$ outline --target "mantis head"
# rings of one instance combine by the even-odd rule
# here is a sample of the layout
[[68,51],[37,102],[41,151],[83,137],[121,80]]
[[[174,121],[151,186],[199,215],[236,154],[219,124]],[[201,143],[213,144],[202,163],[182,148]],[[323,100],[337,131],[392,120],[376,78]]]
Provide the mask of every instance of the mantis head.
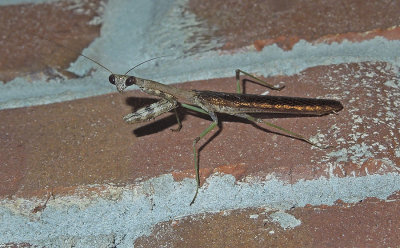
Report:
[[117,89],[120,93],[122,92],[128,87],[134,84],[136,84],[136,79],[134,76],[124,75],[115,74],[111,74],[109,77],[109,82],[114,85],[115,85]]
[[114,85],[115,85],[117,89],[120,93],[122,92],[128,87],[134,84],[136,84],[136,77],[128,75],[127,74],[134,69],[139,66],[145,63],[159,58],[166,57],[168,56],[161,56],[153,58],[152,58],[141,63],[140,63],[129,70],[123,75],[119,74],[115,74],[109,69],[100,63],[93,59],[81,53],[79,53],[80,55],[89,60],[93,62],[112,74],[109,77],[109,82]]
[[[92,60],[93,59],[88,58],[108,71],[112,73],[109,77],[109,82],[114,85],[115,85],[117,89],[120,93],[124,91],[124,89],[134,84],[137,82],[136,77],[127,75],[128,73],[137,67],[143,64],[156,59],[164,57],[167,57],[169,55],[165,56],[161,56],[152,58],[140,63],[127,71],[124,75],[116,74],[113,73],[108,69],[102,65],[97,62]],[[85,57],[87,56],[81,55]]]

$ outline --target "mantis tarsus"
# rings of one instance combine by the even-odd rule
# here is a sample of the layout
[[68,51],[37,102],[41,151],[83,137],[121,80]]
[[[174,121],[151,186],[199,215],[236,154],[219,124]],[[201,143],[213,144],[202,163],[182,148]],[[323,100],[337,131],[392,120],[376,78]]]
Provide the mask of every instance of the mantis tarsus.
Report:
[[247,75],[261,84],[273,90],[281,90],[285,86],[277,87],[272,85],[248,73],[241,70],[236,70],[236,80],[237,82],[236,93],[229,93],[209,91],[187,90],[163,84],[150,80],[127,75],[133,68],[123,75],[119,74],[115,74],[101,64],[82,54],[81,55],[97,64],[111,73],[109,77],[109,82],[115,86],[119,92],[123,92],[128,86],[137,85],[141,91],[151,95],[157,96],[162,98],[161,100],[148,106],[141,108],[134,112],[125,116],[124,119],[127,123],[138,123],[151,120],[164,113],[174,110],[179,126],[175,131],[179,131],[182,126],[176,110],[179,106],[195,111],[209,115],[213,122],[193,140],[193,151],[197,185],[195,194],[190,204],[191,205],[195,202],[200,186],[200,181],[198,157],[198,152],[196,146],[199,140],[205,136],[218,125],[218,119],[216,113],[223,113],[243,118],[256,123],[263,123],[268,126],[279,130],[284,133],[318,147],[323,148],[319,146],[303,136],[281,127],[250,115],[247,113],[278,113],[297,114],[321,116],[340,111],[343,107],[339,101],[327,99],[306,98],[279,96],[268,96],[248,94],[243,94],[240,85],[240,73]]

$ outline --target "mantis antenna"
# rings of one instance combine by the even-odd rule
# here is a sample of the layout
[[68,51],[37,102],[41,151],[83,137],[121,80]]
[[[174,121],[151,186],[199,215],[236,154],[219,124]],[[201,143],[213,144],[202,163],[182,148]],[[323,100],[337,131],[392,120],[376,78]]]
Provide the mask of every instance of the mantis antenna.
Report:
[[129,70],[123,75],[126,75],[131,71],[141,65],[150,61],[160,58],[171,56],[172,55],[167,55],[163,56],[160,56],[152,58],[140,63]]

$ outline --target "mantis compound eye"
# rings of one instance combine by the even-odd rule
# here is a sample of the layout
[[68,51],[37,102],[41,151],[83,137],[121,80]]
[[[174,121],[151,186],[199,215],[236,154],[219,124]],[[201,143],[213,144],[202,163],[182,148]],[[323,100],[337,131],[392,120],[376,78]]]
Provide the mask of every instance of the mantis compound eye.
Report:
[[132,76],[128,78],[125,83],[126,86],[130,86],[136,83],[136,78]]
[[112,73],[109,77],[109,82],[114,85],[115,85],[115,77]]

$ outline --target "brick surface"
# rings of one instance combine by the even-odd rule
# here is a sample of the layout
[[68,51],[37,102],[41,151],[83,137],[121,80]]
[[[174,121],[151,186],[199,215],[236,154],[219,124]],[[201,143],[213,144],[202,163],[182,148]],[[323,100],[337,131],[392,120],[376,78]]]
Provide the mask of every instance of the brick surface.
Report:
[[400,243],[400,239],[392,233],[398,232],[399,220],[397,216],[399,209],[399,204],[394,201],[386,202],[373,199],[367,199],[362,202],[354,204],[344,204],[339,202],[333,206],[311,206],[303,208],[295,208],[285,213],[292,216],[294,220],[298,221],[299,226],[281,225],[275,221],[277,210],[269,209],[255,209],[229,210],[212,214],[191,216],[158,224],[150,236],[138,239],[135,243],[135,247],[158,247],[162,246],[181,247],[187,247],[194,244],[198,247],[319,247],[385,247]]
[[[54,216],[72,213],[88,212],[99,198],[117,205],[124,199],[125,186],[132,192],[141,191],[134,185],[146,185],[142,198],[148,197],[151,207],[143,206],[135,216],[127,214],[129,206],[119,212],[95,210],[92,218],[105,223],[110,215],[128,222],[124,234],[116,234],[108,229],[101,233],[63,235],[50,233],[47,238],[8,241],[4,244],[25,247],[29,244],[55,246],[66,240],[77,247],[100,240],[104,244],[134,244],[139,247],[169,246],[230,247],[325,247],[329,246],[350,247],[396,247],[400,245],[398,237],[399,227],[398,165],[400,164],[398,108],[400,100],[398,66],[392,61],[376,61],[372,60],[313,66],[293,75],[272,76],[264,79],[273,84],[283,84],[287,87],[281,92],[269,92],[273,95],[333,98],[341,101],[345,109],[335,115],[316,117],[304,117],[284,115],[264,115],[265,120],[330,145],[331,149],[319,149],[268,128],[225,115],[220,115],[220,129],[215,130],[199,143],[202,189],[206,190],[213,185],[205,180],[217,175],[234,175],[235,185],[248,184],[273,178],[292,186],[293,197],[310,196],[305,192],[295,192],[298,183],[322,178],[327,180],[346,179],[357,181],[370,176],[394,175],[392,182],[381,182],[393,186],[393,192],[383,199],[375,194],[380,189],[371,188],[369,183],[350,203],[335,198],[330,205],[299,205],[293,204],[292,208],[259,206],[229,210],[213,208],[206,204],[199,209],[165,217],[170,221],[155,223],[151,232],[137,231],[128,220],[142,217],[149,223],[156,219],[154,211],[165,203],[157,202],[157,195],[163,188],[153,188],[151,179],[171,174],[175,181],[184,185],[185,180],[194,178],[192,142],[211,122],[208,116],[180,109],[179,114],[184,126],[180,132],[171,132],[177,125],[173,112],[147,123],[131,125],[123,123],[122,116],[157,100],[136,90],[123,94],[116,93],[45,105],[0,110],[0,186],[1,208],[7,210],[0,221],[4,225],[14,226],[8,220],[9,216],[20,216],[34,227],[53,229],[66,224],[68,220],[56,222]],[[273,43],[288,52],[302,39],[316,45],[337,42],[370,40],[377,36],[397,42],[399,35],[398,1],[344,1],[333,4],[328,1],[271,1],[254,3],[235,1],[225,2],[199,1],[191,0],[184,11],[192,12],[210,28],[210,37],[195,37],[199,43],[188,54],[196,53],[201,44],[217,38],[224,41],[223,47],[215,47],[221,54],[260,50]],[[86,1],[78,7],[71,2],[62,2],[36,5],[12,5],[0,7],[0,54],[0,80],[7,81],[19,76],[26,76],[28,82],[36,78],[73,78],[77,76],[64,70],[79,54],[80,50],[100,34],[100,24],[88,25],[89,21],[102,13],[103,2],[98,1]],[[175,86],[188,89],[234,92],[236,80],[232,77],[188,82]],[[246,82],[246,93],[259,94],[265,92],[265,87]],[[217,202],[230,192],[221,192],[203,201]],[[333,192],[345,191],[326,182],[323,194],[327,188]],[[130,234],[143,237],[135,240],[123,240]],[[173,209],[181,198],[165,205]],[[67,198],[77,195],[80,201]],[[140,200],[132,197],[132,205]],[[60,48],[57,43],[72,49]],[[75,202],[79,207],[69,207]]]

